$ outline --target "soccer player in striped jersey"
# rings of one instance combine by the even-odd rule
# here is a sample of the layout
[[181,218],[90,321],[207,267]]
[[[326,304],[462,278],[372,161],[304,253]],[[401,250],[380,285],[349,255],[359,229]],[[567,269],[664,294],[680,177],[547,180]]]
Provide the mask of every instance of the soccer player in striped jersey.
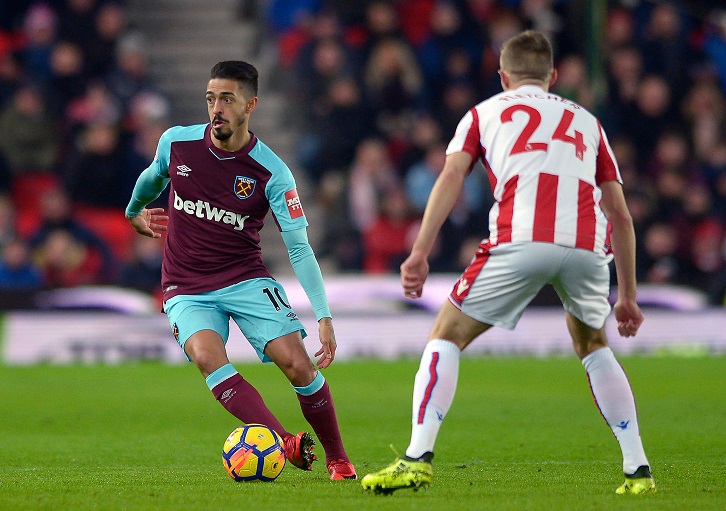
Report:
[[[336,342],[321,271],[307,238],[307,223],[291,171],[277,155],[248,129],[250,116],[258,104],[258,73],[254,66],[242,61],[224,61],[213,66],[205,94],[210,123],[168,129],[161,137],[153,163],[140,174],[125,213],[137,233],[158,239],[165,230],[162,272],[163,308],[169,319],[174,336],[188,358],[199,368],[215,398],[233,415],[245,423],[261,423],[273,428],[283,439],[288,460],[300,469],[312,470],[314,438],[308,433],[292,434],[285,429],[264,402],[258,391],[235,370],[226,353],[230,317],[236,323],[263,362],[274,362],[291,382],[303,413],[324,448],[331,480],[356,479],[356,472],[343,447],[331,391],[320,370],[329,366],[335,358]],[[312,364],[302,340],[306,333],[280,284],[274,280],[263,262],[259,232],[270,209],[282,235],[293,269],[315,311],[321,348],[315,353],[318,369]],[[168,215],[163,208],[146,208],[170,184]]]
[[625,482],[616,493],[648,493],[656,490],[640,436],[634,399],[627,377],[609,347],[603,327],[609,312],[609,264],[614,256],[618,280],[618,295],[614,310],[620,336],[635,336],[644,318],[636,302],[634,227],[623,194],[619,170],[599,120],[576,103],[548,91],[556,79],[551,45],[542,33],[526,30],[502,45],[499,74],[504,91],[480,103],[463,116],[448,147],[446,163],[430,195],[420,231],[409,256],[400,267],[405,297],[420,298],[429,269],[427,259],[438,233],[461,191],[463,181],[477,160],[483,161],[496,201],[489,214],[490,237],[483,241],[442,307],[434,325],[414,381],[412,432],[407,452],[386,469],[364,476],[362,486],[379,493],[430,484],[433,479],[432,462],[435,440],[455,395],[461,350],[493,325],[513,330],[525,308],[545,284],[552,284],[560,297],[575,350],[585,368],[597,406],[621,445]]

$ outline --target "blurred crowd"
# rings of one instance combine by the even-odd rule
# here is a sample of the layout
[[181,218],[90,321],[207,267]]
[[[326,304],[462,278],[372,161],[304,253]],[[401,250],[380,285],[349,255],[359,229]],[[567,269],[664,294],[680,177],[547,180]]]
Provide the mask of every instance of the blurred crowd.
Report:
[[[517,32],[530,27],[547,33],[553,43],[560,78],[552,90],[583,105],[600,117],[617,157],[638,236],[638,281],[686,285],[707,293],[712,303],[723,304],[726,284],[726,12],[710,1],[626,0],[589,3],[555,0],[242,0],[239,14],[259,19],[277,52],[279,80],[291,106],[288,120],[300,133],[291,167],[304,171],[326,220],[313,226],[324,231],[315,252],[340,272],[395,273],[414,239],[428,195],[444,163],[445,149],[461,116],[472,106],[501,90],[497,73],[499,45]],[[110,283],[158,294],[160,259],[159,243],[134,234],[122,215],[136,178],[153,158],[159,136],[169,125],[170,104],[149,77],[148,40],[129,25],[122,0],[45,0],[41,2],[0,1],[0,289],[34,289]],[[479,242],[487,235],[487,212],[493,202],[486,174],[478,169],[469,177],[463,194],[443,228],[431,261],[432,272],[459,272],[465,267]],[[603,7],[600,15],[588,8],[591,3]]]
[[0,290],[38,289],[100,284],[122,285],[152,293],[158,293],[161,260],[159,245],[135,235],[122,214],[138,175],[154,157],[158,138],[169,125],[169,102],[149,77],[147,40],[127,24],[127,8],[122,1],[76,0],[0,1]]
[[[395,272],[408,252],[429,193],[444,160],[444,150],[463,114],[477,103],[501,91],[497,70],[500,44],[527,27],[548,33],[553,44],[559,77],[553,91],[579,103],[600,117],[617,157],[637,232],[639,282],[684,284],[707,292],[713,303],[723,304],[726,274],[726,10],[715,9],[713,1],[622,1],[594,2],[603,12],[588,12],[588,2],[548,0],[413,0],[350,2],[315,0],[296,1],[270,0],[263,15],[276,39],[289,96],[297,108],[302,135],[297,150],[298,163],[312,180],[325,211],[326,235],[319,254],[330,257],[341,271]],[[432,271],[461,271],[467,264],[480,240],[487,236],[487,213],[492,199],[485,172],[474,171],[452,216],[446,223],[431,262]]]

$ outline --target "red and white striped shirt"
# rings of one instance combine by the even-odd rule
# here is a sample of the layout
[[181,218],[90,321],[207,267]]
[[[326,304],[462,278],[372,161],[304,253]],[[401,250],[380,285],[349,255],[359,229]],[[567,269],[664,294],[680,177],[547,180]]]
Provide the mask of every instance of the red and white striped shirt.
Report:
[[600,123],[593,115],[576,103],[535,86],[525,85],[515,90],[502,92],[478,104],[463,117],[447,149],[447,155],[463,151],[482,161],[487,171],[496,202],[489,213],[490,244],[527,241],[546,242],[600,252],[607,251],[608,223],[600,207],[601,192],[599,184],[612,180],[622,181],[616,161]]

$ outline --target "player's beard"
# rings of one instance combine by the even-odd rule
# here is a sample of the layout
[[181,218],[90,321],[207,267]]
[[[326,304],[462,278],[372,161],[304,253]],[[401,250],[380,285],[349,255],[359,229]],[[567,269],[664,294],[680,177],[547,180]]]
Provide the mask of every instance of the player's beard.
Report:
[[232,135],[233,131],[226,126],[225,125],[226,130],[222,130],[214,128],[212,128],[212,133],[215,138],[220,141],[224,141],[229,139]]
[[[212,128],[212,133],[215,138],[220,141],[225,141],[232,137],[236,130],[231,127],[231,122],[227,121],[220,129]],[[238,120],[237,127],[244,125],[245,118],[247,117],[243,115],[240,119],[236,119]]]

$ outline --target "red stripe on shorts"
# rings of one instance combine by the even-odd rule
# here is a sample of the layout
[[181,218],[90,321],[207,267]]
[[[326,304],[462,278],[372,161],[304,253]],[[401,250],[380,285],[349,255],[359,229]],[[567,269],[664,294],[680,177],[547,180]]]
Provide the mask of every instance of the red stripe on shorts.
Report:
[[541,172],[539,175],[533,226],[533,236],[532,240],[536,242],[554,242],[557,195],[558,180],[558,176]]
[[419,408],[417,424],[422,424],[425,416],[425,410],[431,398],[432,392],[437,382],[438,378],[436,368],[439,358],[439,352],[433,352],[431,362],[429,366],[429,372],[430,378],[426,388],[424,396]]
[[475,255],[474,259],[464,271],[460,278],[454,286],[450,295],[451,299],[460,306],[463,300],[467,295],[472,285],[490,256],[489,250],[491,245],[487,239],[480,246]]
[[577,227],[576,240],[575,247],[593,251],[595,243],[596,226],[595,205],[593,195],[594,187],[588,183],[580,180],[578,195],[578,206]]

